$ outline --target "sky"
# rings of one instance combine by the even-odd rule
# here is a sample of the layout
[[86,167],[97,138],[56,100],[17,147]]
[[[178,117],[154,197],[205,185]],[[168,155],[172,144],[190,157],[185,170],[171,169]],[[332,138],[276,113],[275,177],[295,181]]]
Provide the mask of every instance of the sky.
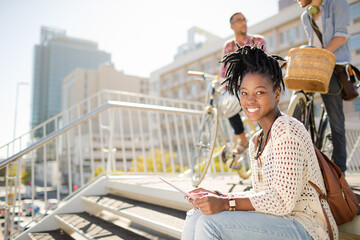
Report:
[[[187,32],[191,27],[196,26],[223,38],[229,37],[233,33],[229,25],[229,17],[235,12],[243,12],[248,21],[248,27],[274,15],[278,12],[278,0],[183,0],[179,1],[167,0],[6,0],[0,0],[0,147],[13,140],[14,130],[16,137],[30,130],[33,71],[34,46],[40,43],[40,32],[41,26],[45,26],[65,30],[67,36],[89,40],[97,42],[99,49],[110,53],[116,69],[127,74],[150,78],[150,73],[172,62],[177,51],[177,47],[187,42]],[[15,113],[17,116],[15,125]]]

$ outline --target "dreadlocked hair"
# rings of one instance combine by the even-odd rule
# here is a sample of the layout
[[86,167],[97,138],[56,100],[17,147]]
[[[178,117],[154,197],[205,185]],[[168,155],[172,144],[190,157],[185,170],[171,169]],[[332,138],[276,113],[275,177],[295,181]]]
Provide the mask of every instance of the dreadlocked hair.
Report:
[[227,54],[223,58],[220,62],[223,63],[225,68],[229,63],[226,73],[226,78],[222,84],[227,84],[227,89],[229,93],[236,96],[240,100],[238,93],[240,87],[242,82],[243,77],[248,73],[258,73],[262,75],[267,76],[274,84],[274,90],[282,87],[284,90],[284,84],[282,76],[282,72],[277,60],[285,61],[283,58],[277,55],[267,55],[263,50],[263,45],[259,49],[255,44],[253,47],[249,46],[240,47],[237,43],[237,51]]

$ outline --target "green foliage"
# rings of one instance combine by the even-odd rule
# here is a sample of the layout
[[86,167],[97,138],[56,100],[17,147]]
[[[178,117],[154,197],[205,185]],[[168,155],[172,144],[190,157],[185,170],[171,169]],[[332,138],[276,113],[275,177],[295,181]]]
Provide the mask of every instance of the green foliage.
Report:
[[23,170],[21,173],[21,183],[26,184],[24,185],[29,185],[31,180],[31,171]]
[[103,167],[104,166],[100,165],[94,170],[95,172],[95,176],[97,176],[101,174],[102,172],[103,174]]
[[[167,152],[165,149],[163,153],[160,149],[155,149],[153,154],[149,155],[151,156],[145,158],[145,162],[143,156],[140,157],[135,160],[136,168],[134,166],[130,168],[130,172],[135,172],[136,169],[138,173],[139,172],[154,172],[154,161],[153,156],[155,156],[155,167],[157,172],[164,172],[163,165],[165,169],[165,172],[180,172],[181,168],[179,164],[175,164],[174,169],[173,168],[171,164],[171,157],[176,159],[176,154],[174,153]],[[164,166],[163,163],[163,157],[164,159]],[[144,170],[147,169],[147,171]]]

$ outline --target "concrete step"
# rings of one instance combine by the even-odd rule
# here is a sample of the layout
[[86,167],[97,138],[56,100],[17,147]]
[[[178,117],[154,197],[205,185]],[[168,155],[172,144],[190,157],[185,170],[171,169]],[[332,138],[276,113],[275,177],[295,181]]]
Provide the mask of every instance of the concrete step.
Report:
[[28,235],[31,240],[74,240],[74,238],[73,238],[62,230],[58,229],[59,230],[55,230],[46,232],[28,233],[30,234]]
[[[78,213],[74,214],[65,214],[57,215],[56,217],[62,229],[70,235],[79,235],[74,239],[101,239],[122,240],[120,239],[129,240],[141,240],[156,239],[154,238],[150,238],[140,235],[129,230],[118,226],[111,222],[107,221],[95,216],[91,215],[87,213]],[[166,239],[164,238],[156,238],[159,239]]]
[[87,206],[86,208],[93,214],[97,214],[101,210],[105,210],[121,217],[127,218],[132,222],[177,239],[180,239],[186,213],[185,211],[165,207],[131,199],[119,196],[109,194],[104,196],[83,196],[82,199]]

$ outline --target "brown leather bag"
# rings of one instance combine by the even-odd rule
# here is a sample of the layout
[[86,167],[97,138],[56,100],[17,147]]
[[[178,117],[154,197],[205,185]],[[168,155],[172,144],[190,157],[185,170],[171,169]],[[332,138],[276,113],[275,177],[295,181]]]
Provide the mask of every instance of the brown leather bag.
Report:
[[[352,65],[349,64],[345,66],[341,65],[335,65],[335,70],[339,78],[339,82],[342,86],[341,92],[342,96],[342,99],[346,101],[350,101],[358,97],[359,95],[357,89],[358,87],[356,82],[355,77],[360,81],[360,72],[357,68]],[[322,34],[313,18],[309,14],[309,19],[313,29],[321,43],[322,47],[324,48],[323,42],[322,39]]]
[[339,78],[339,84],[340,82],[342,88],[341,92],[343,100],[348,101],[349,101],[353,100],[359,96],[359,95],[356,84],[357,84],[355,77],[356,75],[357,79],[360,79],[360,71],[355,67],[349,64],[350,65],[335,65],[335,69],[337,74]]
[[[325,199],[329,205],[334,218],[338,226],[339,225],[351,221],[358,213],[359,202],[356,196],[345,179],[341,171],[324,153],[317,149],[314,144],[314,146],[319,165],[322,172],[323,177],[326,190],[327,194],[323,193],[317,185],[310,181],[309,182],[315,189],[318,192],[320,200]],[[327,226],[330,238],[333,239],[333,234],[331,226],[327,215],[323,208],[324,215],[327,223]]]

